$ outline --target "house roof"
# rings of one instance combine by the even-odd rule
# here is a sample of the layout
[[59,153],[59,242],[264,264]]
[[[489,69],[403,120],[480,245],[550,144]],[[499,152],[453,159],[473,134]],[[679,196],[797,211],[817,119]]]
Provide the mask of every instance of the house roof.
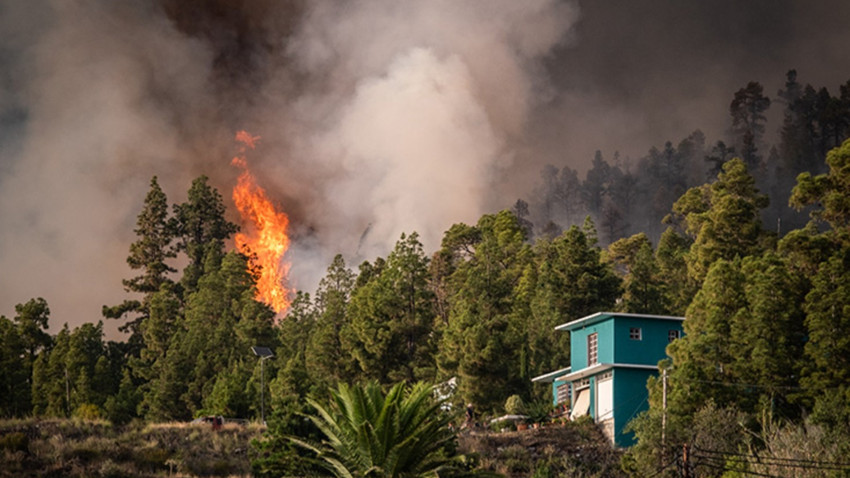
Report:
[[567,367],[532,378],[532,382],[545,383],[552,382],[560,376],[568,373],[571,369],[571,367]]
[[606,312],[599,312],[570,322],[556,326],[555,329],[561,331],[565,330],[569,331],[609,319],[615,317],[623,317],[649,319],[659,320],[684,321],[685,317],[658,315],[626,313]]
[[[650,370],[657,370],[657,366],[653,365],[621,363],[599,363],[568,374],[556,377],[556,379],[566,381],[573,381],[597,374],[615,368],[624,368]],[[557,372],[552,372],[553,374]]]

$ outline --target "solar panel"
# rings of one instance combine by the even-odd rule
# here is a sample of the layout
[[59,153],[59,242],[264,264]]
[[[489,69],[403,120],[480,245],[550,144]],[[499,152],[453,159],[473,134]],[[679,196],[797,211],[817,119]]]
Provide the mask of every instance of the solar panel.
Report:
[[262,358],[271,357],[274,355],[270,348],[267,347],[253,346],[251,348],[254,354]]

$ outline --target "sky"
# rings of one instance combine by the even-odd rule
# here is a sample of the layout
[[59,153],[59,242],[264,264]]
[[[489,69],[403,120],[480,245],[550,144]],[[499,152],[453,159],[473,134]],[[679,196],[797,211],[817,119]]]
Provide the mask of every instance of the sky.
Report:
[[[293,245],[288,255],[293,286],[312,293],[335,253],[342,253],[350,266],[388,254],[402,233],[418,232],[428,254],[436,250],[444,231],[457,222],[474,223],[483,214],[506,208],[533,190],[543,165],[570,166],[584,173],[597,150],[635,159],[668,140],[676,142],[700,128],[710,144],[723,138],[729,125],[728,105],[736,89],[759,80],[774,98],[788,70],[795,67],[800,81],[835,92],[850,78],[850,2],[773,0],[685,2],[672,0],[596,1],[525,0],[433,0],[426,2],[383,0],[141,0],[133,3],[104,0],[0,0],[0,314],[12,318],[15,304],[43,296],[51,307],[51,331],[101,319],[101,308],[127,298],[120,281],[135,274],[125,263],[135,223],[152,176],[156,175],[171,204],[183,201],[192,179],[204,173],[228,203],[238,172],[229,163],[237,148],[233,135],[242,128],[262,138],[247,160],[262,184],[290,217]],[[117,339],[116,322],[107,321],[108,337]]]

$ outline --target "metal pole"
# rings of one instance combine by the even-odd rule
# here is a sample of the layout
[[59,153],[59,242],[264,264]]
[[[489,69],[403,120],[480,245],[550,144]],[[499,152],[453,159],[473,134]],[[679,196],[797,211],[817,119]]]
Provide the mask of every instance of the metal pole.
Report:
[[662,370],[662,412],[661,435],[662,457],[662,468],[666,463],[666,429],[667,407],[667,370],[666,368]]
[[261,415],[261,420],[263,425],[265,425],[264,412],[264,358],[261,358]]
[[70,406],[71,406],[70,392],[69,373],[66,365],[64,371],[66,390],[66,416],[69,417],[71,416]]

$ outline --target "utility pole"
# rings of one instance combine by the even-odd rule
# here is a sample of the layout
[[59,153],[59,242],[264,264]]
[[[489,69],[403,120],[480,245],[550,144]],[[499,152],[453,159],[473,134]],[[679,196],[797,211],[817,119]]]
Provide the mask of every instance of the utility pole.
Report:
[[70,405],[71,407],[70,389],[70,385],[68,367],[67,369],[67,365],[64,370],[65,383],[66,393],[66,416],[69,417],[71,416]]
[[268,347],[253,346],[252,349],[255,355],[259,357],[261,365],[261,421],[262,425],[265,425],[264,405],[264,361],[275,356],[273,353]]
[[667,454],[666,445],[667,398],[667,368],[665,367],[662,371],[662,409],[661,432],[661,445],[662,449],[661,451],[662,469],[666,464],[666,452]]

